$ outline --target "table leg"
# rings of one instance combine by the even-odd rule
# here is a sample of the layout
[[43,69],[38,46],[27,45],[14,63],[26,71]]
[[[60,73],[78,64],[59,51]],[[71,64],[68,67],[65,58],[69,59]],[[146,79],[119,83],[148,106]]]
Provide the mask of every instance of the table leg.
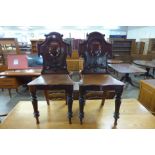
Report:
[[36,87],[32,86],[34,87],[30,86],[32,87],[29,87],[29,89],[32,99],[32,103],[34,111],[34,116],[36,119],[36,123],[39,124],[39,118],[40,114],[39,116],[38,106],[38,102],[36,94]]
[[144,77],[149,77],[154,78],[154,76],[150,74],[150,68],[146,68],[146,72],[147,71],[144,75],[146,76]]
[[71,119],[73,114],[72,111],[73,97],[73,88],[70,89],[70,91],[69,89],[67,93],[66,91],[67,97],[65,98],[67,98],[68,112],[69,125],[70,124],[72,124]]
[[[154,78],[154,76],[150,74],[150,68],[146,67],[148,68],[144,68],[146,69],[146,72],[142,74],[140,74],[140,76],[144,76],[144,78],[150,78],[148,77]],[[153,74],[154,74],[154,73],[153,72]]]
[[153,68],[153,76],[155,73],[155,68]]
[[85,98],[85,91],[80,88],[79,91],[80,95],[79,96],[79,116],[80,122],[82,125],[83,122],[82,121],[84,117],[84,112]]
[[127,73],[119,80],[122,81],[127,82],[133,86],[135,86],[132,81],[132,80],[129,75],[129,73]]
[[121,103],[121,96],[123,91],[123,87],[121,87],[115,90],[116,95],[115,102],[115,106],[114,119],[115,119],[114,123],[115,127],[117,124],[117,120],[119,117],[119,111]]

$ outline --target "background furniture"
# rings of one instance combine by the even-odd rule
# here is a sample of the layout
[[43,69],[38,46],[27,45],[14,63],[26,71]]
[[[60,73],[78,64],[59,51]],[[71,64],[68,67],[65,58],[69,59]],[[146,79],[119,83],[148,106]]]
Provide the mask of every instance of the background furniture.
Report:
[[67,68],[69,72],[75,71],[79,71],[78,72],[83,69],[83,59],[80,57],[79,56],[78,50],[73,50],[70,58],[68,55],[66,62],[67,60]]
[[142,38],[139,40],[145,43],[144,50],[144,54],[152,54],[150,53],[155,54],[155,38]]
[[3,91],[3,89],[8,89],[10,98],[12,97],[11,93],[11,89],[16,89],[16,92],[18,92],[18,88],[21,84],[20,80],[17,79],[13,77],[0,76],[0,89],[1,87]]
[[18,91],[18,87],[21,85],[26,84],[41,74],[41,69],[30,69],[32,70],[26,69],[28,70],[8,70],[0,73],[0,88],[4,89],[8,89],[9,90],[9,94],[11,98],[11,89],[16,89],[16,91]]
[[141,80],[140,83],[140,91],[138,99],[142,105],[144,105],[151,113],[155,114],[155,81],[154,79],[150,79],[148,80]]
[[126,74],[122,76],[120,80],[126,82],[127,82],[133,86],[134,86],[134,85],[130,76],[128,75],[131,74],[144,73],[147,71],[143,69],[131,64],[123,63],[119,63],[121,64],[108,64],[108,66],[115,70],[115,71],[119,73]]
[[114,57],[125,56],[127,55],[128,56],[135,53],[136,52],[135,49],[136,45],[135,43],[135,39],[124,39],[110,38],[110,40],[109,40],[112,45],[112,52]]
[[38,44],[39,44],[45,40],[42,39],[34,39],[29,41],[31,41],[31,53],[33,54],[34,53],[38,53]]
[[145,42],[139,41],[141,42],[136,42],[136,52],[134,53],[139,54],[143,54],[144,52],[144,50]]
[[146,73],[142,74],[142,76],[144,76],[146,78],[151,78],[149,77],[154,78],[154,77],[151,73],[150,75],[150,70],[152,67],[154,73],[155,66],[155,63],[153,61],[139,60],[134,60],[133,63],[137,65],[145,68],[146,69]]
[[17,39],[15,38],[0,38],[0,54],[3,55],[3,65],[7,65],[7,55],[10,54],[19,54],[20,52],[20,51]]

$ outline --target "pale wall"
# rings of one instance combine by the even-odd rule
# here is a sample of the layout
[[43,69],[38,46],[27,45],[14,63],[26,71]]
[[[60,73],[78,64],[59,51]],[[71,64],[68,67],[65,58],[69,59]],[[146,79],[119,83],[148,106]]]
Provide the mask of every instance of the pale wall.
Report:
[[136,41],[140,41],[140,38],[155,38],[155,26],[129,26],[127,30],[127,38],[130,39],[136,39]]

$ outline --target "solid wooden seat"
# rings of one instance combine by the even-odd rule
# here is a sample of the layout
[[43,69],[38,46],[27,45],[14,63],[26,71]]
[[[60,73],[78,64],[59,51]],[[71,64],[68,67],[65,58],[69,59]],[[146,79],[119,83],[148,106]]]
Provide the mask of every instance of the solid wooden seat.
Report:
[[[108,58],[112,58],[112,45],[106,42],[104,38],[105,35],[98,32],[93,32],[87,35],[87,39],[82,43],[79,46],[79,55],[83,57],[84,59],[83,69],[81,73],[82,74],[108,74],[108,68],[107,70],[108,65],[107,64],[107,60]],[[115,94],[114,91],[102,91],[104,92],[96,91],[92,91],[87,94],[86,98],[90,99],[94,98],[95,99],[101,99],[102,97],[102,105],[104,105],[104,102],[106,98],[113,98]],[[102,92],[102,96],[101,94]]]
[[[41,73],[44,74],[67,74],[69,73],[67,69],[67,65],[66,61],[67,55],[69,55],[71,54],[70,51],[71,48],[69,44],[65,43],[62,38],[64,36],[57,32],[52,32],[44,36],[46,37],[45,41],[38,44],[38,54],[43,57],[43,68]],[[58,93],[64,93],[64,90],[55,90],[49,91],[45,90],[44,92],[47,103],[48,104],[49,104],[49,100],[51,95],[49,94]]]

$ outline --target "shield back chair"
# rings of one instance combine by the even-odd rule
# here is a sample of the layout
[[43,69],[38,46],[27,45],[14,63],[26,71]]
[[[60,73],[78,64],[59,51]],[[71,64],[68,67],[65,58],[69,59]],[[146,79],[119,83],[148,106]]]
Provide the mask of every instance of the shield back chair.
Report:
[[[42,42],[37,45],[38,51],[38,55],[43,57],[43,67],[41,73],[42,74],[69,74],[68,70],[67,69],[67,65],[66,61],[67,55],[71,55],[71,48],[70,44],[65,43],[62,38],[64,36],[57,32],[52,32],[46,35],[45,36],[45,41]],[[45,89],[44,93],[47,103],[48,104],[49,104],[49,100],[51,95],[49,94],[65,93],[60,90],[61,91],[46,91]]]
[[[84,74],[107,74],[109,73],[107,67],[107,58],[112,58],[112,45],[109,43],[105,41],[104,37],[105,35],[98,32],[93,32],[89,34],[87,34],[87,37],[85,41],[79,45],[79,55],[84,58],[83,70],[81,71],[81,75]],[[108,91],[98,92],[93,91],[88,93],[87,92],[86,98],[89,99],[102,99],[102,101],[101,105],[103,106],[106,98],[113,98],[115,94],[116,93]]]

